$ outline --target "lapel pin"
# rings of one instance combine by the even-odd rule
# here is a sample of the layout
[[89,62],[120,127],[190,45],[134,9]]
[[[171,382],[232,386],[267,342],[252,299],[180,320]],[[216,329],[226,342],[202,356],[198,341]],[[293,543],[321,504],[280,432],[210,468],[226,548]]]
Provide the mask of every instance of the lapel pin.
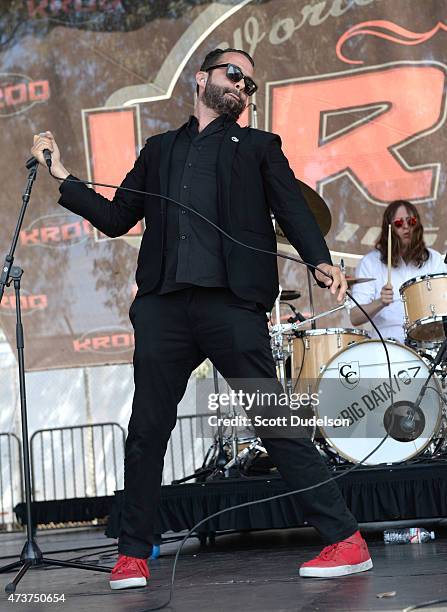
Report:
[[231,140],[234,142],[239,142],[239,139],[237,137],[233,136],[232,135]]

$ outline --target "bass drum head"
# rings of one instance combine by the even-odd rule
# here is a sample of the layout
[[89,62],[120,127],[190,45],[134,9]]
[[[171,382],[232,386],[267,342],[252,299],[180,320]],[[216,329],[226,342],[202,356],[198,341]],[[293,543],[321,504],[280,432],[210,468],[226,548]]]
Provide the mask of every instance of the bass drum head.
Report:
[[330,359],[318,380],[318,403],[315,407],[319,428],[327,442],[344,458],[355,463],[361,462],[365,465],[375,465],[383,463],[399,463],[417,455],[423,451],[439,428],[441,413],[439,382],[432,378],[420,405],[421,411],[415,439],[402,441],[402,437],[393,432],[394,438],[389,436],[382,444],[366,461],[361,461],[375,449],[387,434],[385,423],[389,422],[392,395],[397,412],[392,423],[398,423],[407,416],[408,402],[414,402],[428,375],[428,367],[416,352],[405,346],[390,340],[385,341],[391,364],[391,388],[388,376],[388,366],[384,348],[380,340],[367,340],[342,349]]

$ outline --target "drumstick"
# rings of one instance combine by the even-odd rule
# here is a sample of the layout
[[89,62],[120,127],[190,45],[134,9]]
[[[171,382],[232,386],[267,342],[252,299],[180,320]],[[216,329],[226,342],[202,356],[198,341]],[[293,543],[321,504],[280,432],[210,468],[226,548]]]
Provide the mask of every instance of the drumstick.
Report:
[[392,261],[391,252],[392,245],[391,228],[391,224],[389,224],[388,227],[388,242],[387,256],[388,278],[388,283],[387,281],[388,286],[391,286],[391,259]]

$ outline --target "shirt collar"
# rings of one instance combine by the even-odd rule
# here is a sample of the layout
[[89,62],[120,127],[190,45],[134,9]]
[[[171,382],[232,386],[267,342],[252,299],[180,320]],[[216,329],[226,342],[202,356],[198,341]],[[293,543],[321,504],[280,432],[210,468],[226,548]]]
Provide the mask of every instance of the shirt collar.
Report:
[[[222,127],[227,128],[235,122],[234,118],[227,114],[221,114],[208,125],[201,133],[202,133],[206,130],[214,131]],[[198,130],[198,120],[193,114],[189,118],[187,125],[187,129]]]

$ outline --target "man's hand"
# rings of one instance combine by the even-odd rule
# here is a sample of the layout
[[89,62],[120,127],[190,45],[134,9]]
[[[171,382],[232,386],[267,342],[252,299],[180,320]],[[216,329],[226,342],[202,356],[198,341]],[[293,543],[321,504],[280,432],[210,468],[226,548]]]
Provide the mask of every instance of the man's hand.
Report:
[[383,306],[387,306],[391,304],[394,300],[393,291],[393,287],[387,283],[387,284],[382,287],[380,295],[380,299],[381,303]]
[[[322,263],[317,266],[315,273],[316,279],[324,283],[326,287],[330,287],[331,294],[335,295],[338,290],[337,301],[338,303],[342,303],[345,298],[347,287],[347,283],[345,276],[337,266],[332,266],[326,263]],[[321,270],[333,278],[329,278],[324,274],[318,271]]]
[[60,158],[60,152],[57,144],[51,132],[48,131],[34,136],[34,143],[30,153],[38,160],[40,164],[46,167],[46,163],[44,159],[43,152],[44,149],[48,149],[52,154],[52,163],[51,170],[53,174],[59,178],[65,179],[69,174],[62,164]]

